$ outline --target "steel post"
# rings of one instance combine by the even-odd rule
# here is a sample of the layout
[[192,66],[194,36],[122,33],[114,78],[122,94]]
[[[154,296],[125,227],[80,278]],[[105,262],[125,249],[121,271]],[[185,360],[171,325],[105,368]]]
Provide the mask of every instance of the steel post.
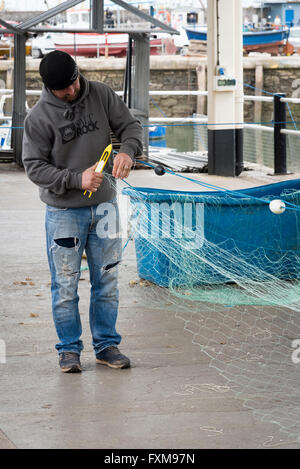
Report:
[[285,97],[285,94],[278,94],[274,96],[274,174],[277,175],[283,174],[287,174],[286,144],[286,135],[280,131],[286,128],[286,103],[281,102],[281,98]]
[[25,102],[26,96],[25,91],[26,89],[25,84],[26,66],[25,53],[26,34],[15,34],[14,39],[14,88],[13,101],[12,124],[12,147],[14,151],[15,162],[20,166],[23,166],[22,161],[22,151],[23,129],[25,114]]

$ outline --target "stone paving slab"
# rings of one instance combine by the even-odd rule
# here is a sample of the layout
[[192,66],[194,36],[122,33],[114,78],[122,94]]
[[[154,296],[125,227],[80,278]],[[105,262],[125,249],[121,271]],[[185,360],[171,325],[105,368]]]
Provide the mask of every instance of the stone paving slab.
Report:
[[[89,292],[88,271],[83,272],[79,287],[84,347],[82,355],[83,374],[67,375],[60,372],[54,347],[56,336],[52,322],[49,286],[50,280],[45,250],[44,221],[44,207],[38,198],[37,189],[27,179],[23,172],[0,166],[0,216],[1,236],[0,257],[1,267],[0,298],[0,313],[1,321],[0,338],[6,343],[6,363],[0,363],[0,448],[13,447],[29,449],[48,448],[52,449],[69,448],[135,449],[166,448],[299,448],[299,443],[279,431],[278,426],[260,419],[244,406],[245,399],[239,399],[218,371],[209,365],[209,359],[193,341],[191,334],[185,330],[183,321],[177,317],[174,311],[163,308],[153,308],[143,303],[141,289],[128,287],[129,280],[137,277],[133,242],[129,243],[120,273],[120,308],[118,328],[123,337],[121,350],[132,358],[132,368],[128,370],[113,370],[95,364],[88,323],[88,304]],[[129,180],[134,185],[155,187],[163,181],[164,187],[173,183],[171,179],[157,178],[151,170],[133,172]],[[237,187],[265,183],[271,177],[258,172],[257,177],[250,178],[248,173],[240,179],[222,181]],[[257,397],[257,408],[264,404]],[[189,186],[186,181],[180,187],[185,188]]]

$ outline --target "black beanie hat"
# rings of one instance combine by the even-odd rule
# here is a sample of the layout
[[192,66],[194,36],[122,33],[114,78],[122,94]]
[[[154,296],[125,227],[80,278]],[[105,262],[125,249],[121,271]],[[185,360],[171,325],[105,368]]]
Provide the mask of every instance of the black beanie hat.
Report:
[[44,85],[48,88],[54,90],[60,90],[68,87],[77,79],[78,75],[78,68],[76,63],[70,55],[62,51],[56,50],[49,53],[44,57],[40,63],[39,71],[43,81]]

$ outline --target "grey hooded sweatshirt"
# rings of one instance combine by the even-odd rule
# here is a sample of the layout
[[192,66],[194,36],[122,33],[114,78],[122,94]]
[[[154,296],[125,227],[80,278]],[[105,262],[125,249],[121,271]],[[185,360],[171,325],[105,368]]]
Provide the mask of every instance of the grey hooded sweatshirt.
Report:
[[[88,81],[80,74],[81,95],[74,103],[66,103],[53,95],[47,88],[43,87],[41,97],[34,107],[27,114],[24,124],[23,153],[22,157],[24,166],[29,179],[39,186],[40,198],[44,203],[61,208],[77,208],[101,203],[112,199],[116,195],[111,180],[112,176],[103,178],[103,182],[99,188],[90,198],[83,195],[82,184],[82,172],[98,161],[105,147],[111,143],[110,136],[111,129],[121,143],[120,152],[126,153],[133,159],[142,153],[142,142],[143,130],[139,122],[132,115],[125,104],[111,88],[103,83]],[[103,173],[111,174],[113,165],[112,153]]]

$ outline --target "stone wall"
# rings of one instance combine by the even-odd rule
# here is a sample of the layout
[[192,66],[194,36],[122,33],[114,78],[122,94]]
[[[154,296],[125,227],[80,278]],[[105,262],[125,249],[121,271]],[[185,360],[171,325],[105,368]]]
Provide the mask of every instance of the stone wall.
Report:
[[[277,93],[285,93],[289,97],[300,97],[300,56],[284,57],[273,57],[258,56],[256,57],[244,57],[244,94],[260,94],[267,96]],[[206,59],[199,57],[163,56],[151,56],[150,89],[155,90],[206,90]],[[122,90],[125,65],[125,59],[115,58],[86,59],[78,58],[78,64],[83,74],[90,80],[99,80],[105,82],[115,90]],[[196,112],[201,113],[206,113],[206,98],[191,96],[156,96],[150,98],[150,115],[156,117],[165,115],[172,117],[189,116]],[[246,101],[244,106],[245,122],[270,122],[273,117],[273,103],[255,103]],[[26,89],[41,89],[41,82],[38,71],[40,60],[27,58],[26,65]],[[12,62],[8,60],[0,62],[0,78],[7,88],[12,88]],[[300,105],[290,105],[294,119],[300,122]],[[28,105],[32,106],[36,98],[28,97]],[[264,89],[266,93],[259,91]]]
[[[197,82],[196,63],[178,56],[170,57],[161,56],[159,57],[151,57],[150,84],[150,89],[155,90],[197,90]],[[125,59],[119,58],[113,58],[86,59],[78,58],[78,64],[81,71],[88,80],[99,80],[111,86],[114,90],[119,91],[123,89],[124,74],[125,66]],[[194,96],[178,96],[174,97],[166,96],[156,96],[150,99],[150,116],[160,117],[165,114],[169,116],[188,116],[197,111],[197,98]],[[27,89],[40,89],[42,84],[38,72],[39,59],[27,59],[26,85]],[[30,107],[34,101],[33,97],[28,100]]]
[[[261,57],[244,58],[244,94],[255,94],[270,97],[275,94],[286,94],[286,97],[300,97],[300,81],[298,77],[300,77],[300,55],[288,57],[271,57],[267,58]],[[245,121],[252,122],[260,121],[261,122],[268,122],[273,120],[273,103],[255,103],[245,102],[244,111]],[[300,104],[288,104],[294,119],[300,121]],[[291,120],[288,108],[287,109],[287,120]],[[250,85],[251,87],[245,86]]]

